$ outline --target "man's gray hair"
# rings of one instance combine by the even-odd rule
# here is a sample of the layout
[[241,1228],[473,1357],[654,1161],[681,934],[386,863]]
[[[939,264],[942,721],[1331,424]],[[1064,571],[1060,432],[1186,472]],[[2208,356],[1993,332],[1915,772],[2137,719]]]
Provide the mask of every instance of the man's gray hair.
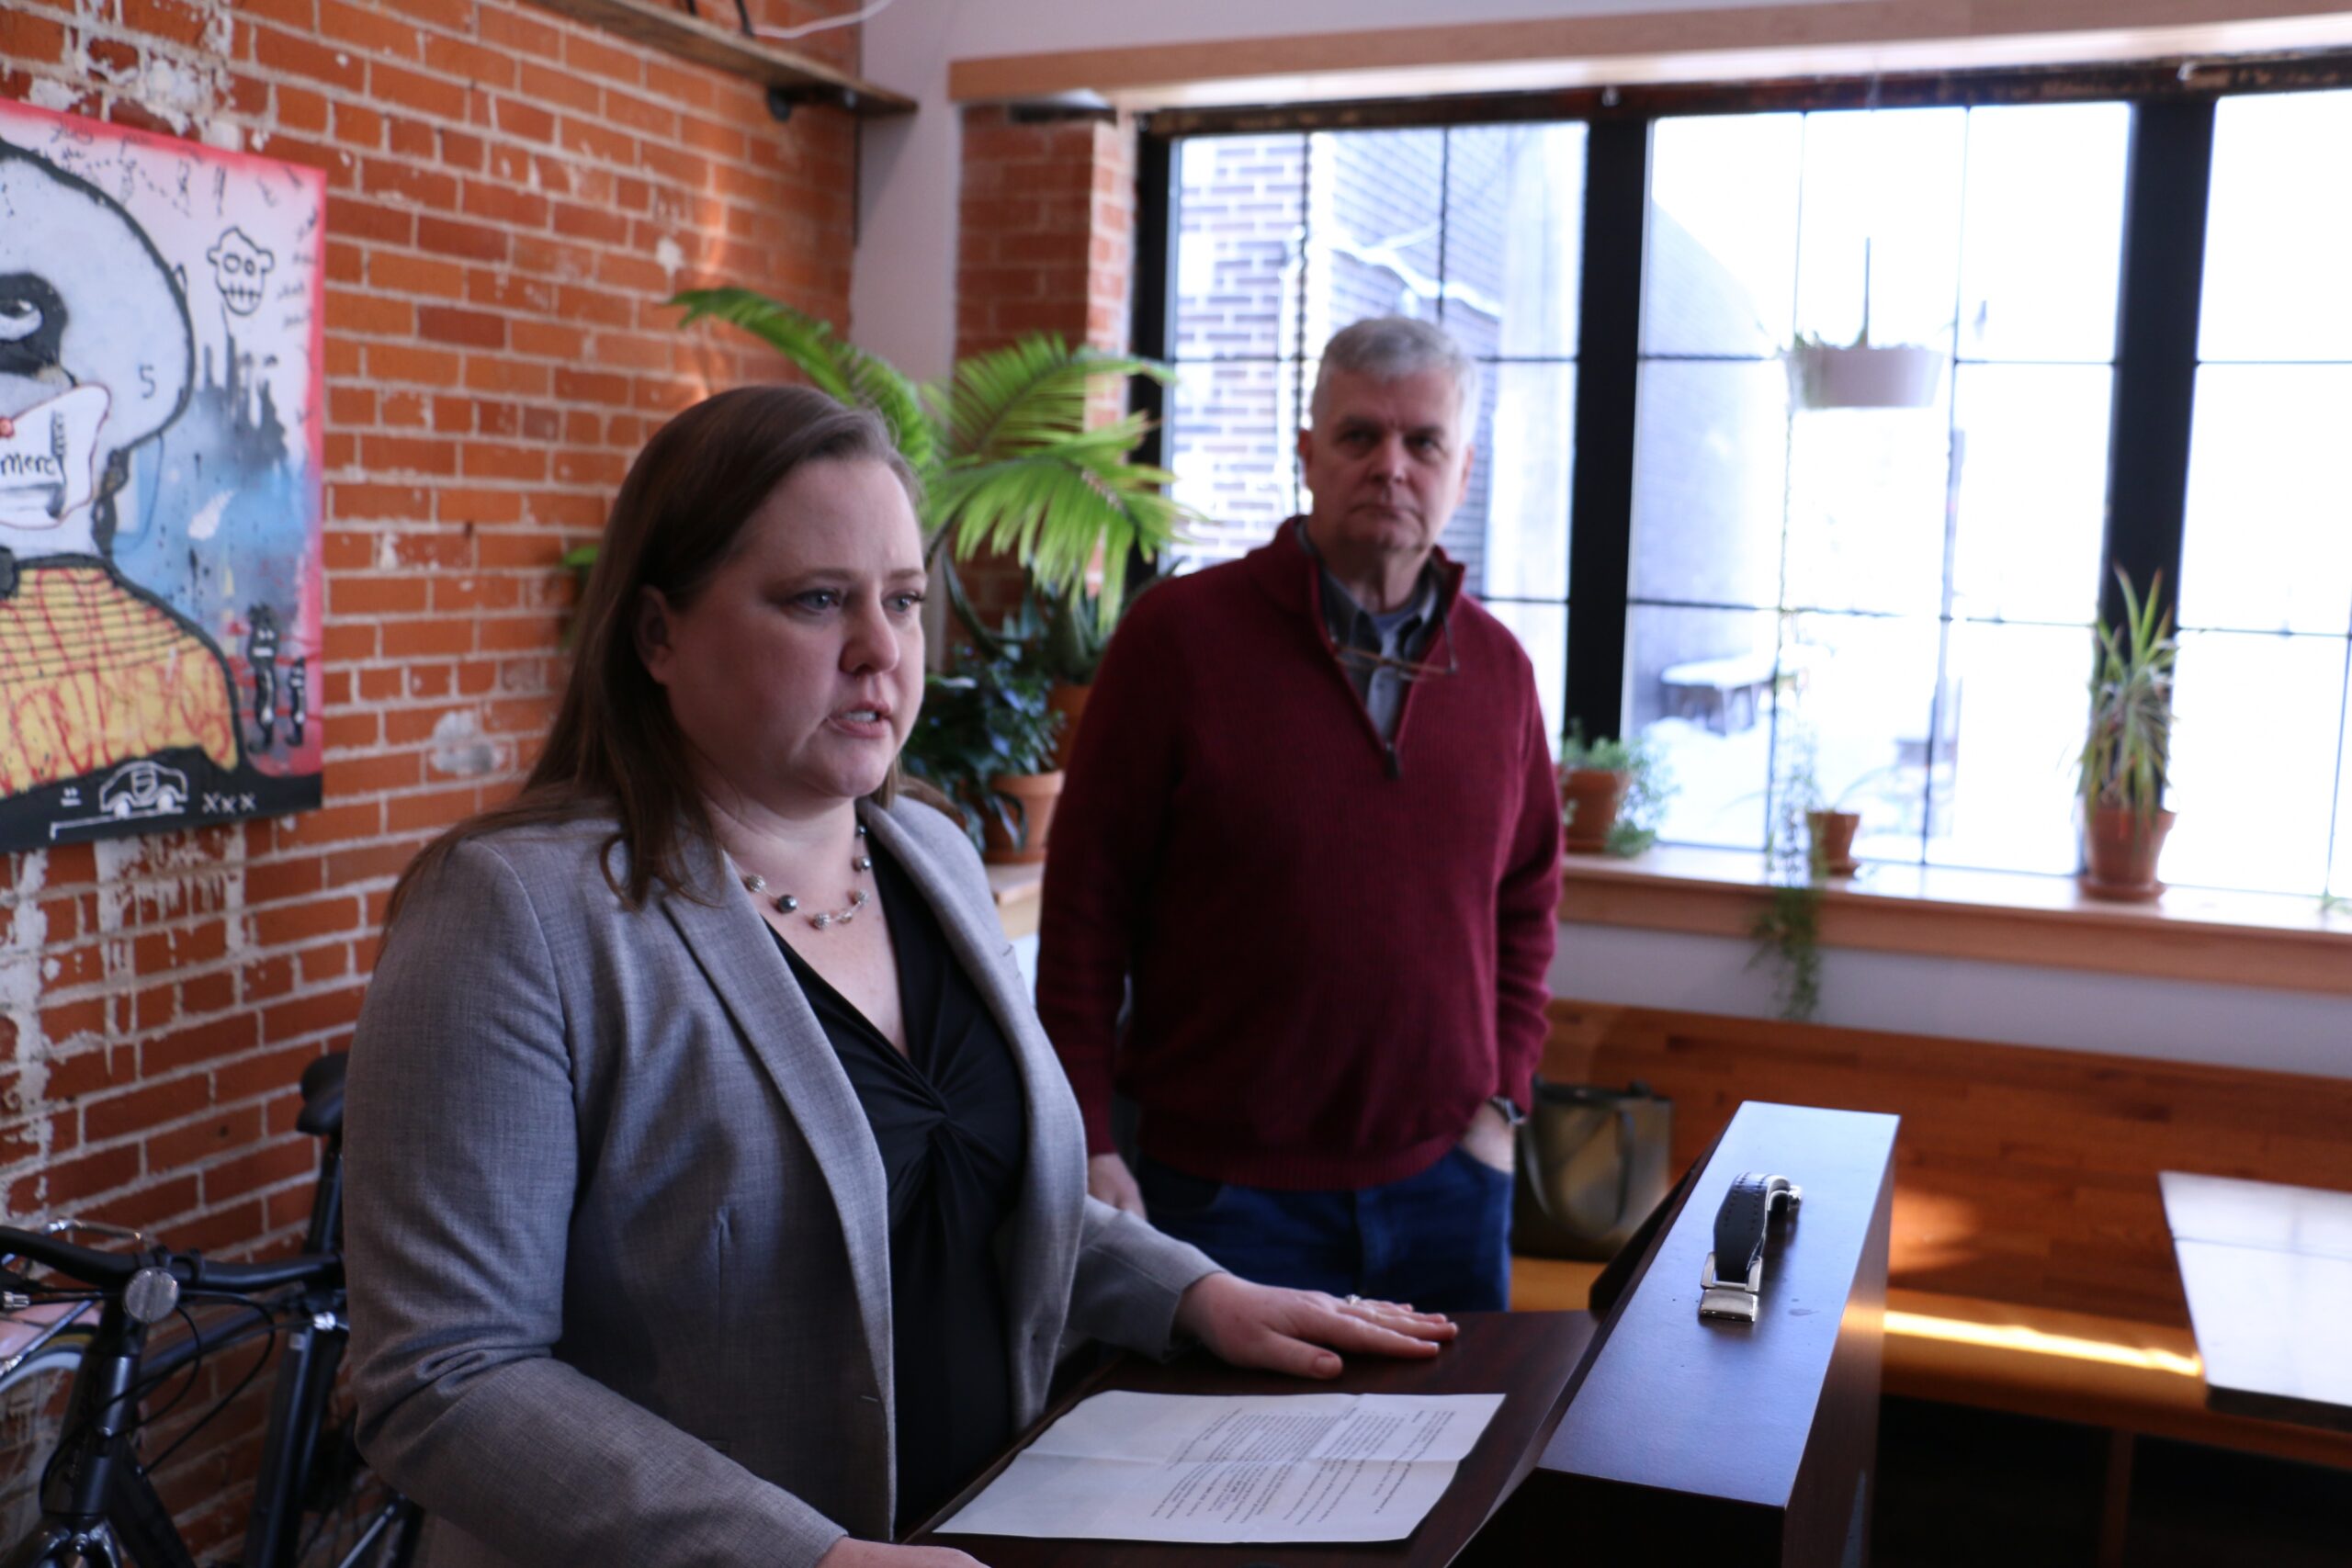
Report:
[[1434,324],[1414,318],[1389,316],[1360,320],[1334,334],[1324,350],[1310,406],[1315,424],[1322,424],[1327,379],[1335,369],[1385,383],[1433,369],[1450,373],[1459,396],[1457,411],[1463,430],[1469,430],[1477,400],[1478,373],[1476,364],[1449,334]]

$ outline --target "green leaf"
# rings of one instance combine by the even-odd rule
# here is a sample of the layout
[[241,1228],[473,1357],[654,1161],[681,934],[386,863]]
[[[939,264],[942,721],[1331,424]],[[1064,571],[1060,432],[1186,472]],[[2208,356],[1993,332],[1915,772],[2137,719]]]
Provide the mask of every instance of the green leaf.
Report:
[[2145,599],[2135,591],[2126,573],[2115,571],[2125,610],[2120,626],[2101,623],[2094,628],[2098,657],[2090,688],[2091,706],[2086,739],[2078,758],[2079,791],[2086,807],[2122,807],[2144,822],[2160,809],[2168,761],[2172,722],[2172,677],[2178,647],[2171,630],[2171,613],[2161,604],[2162,573],[2153,575]]
[[[960,562],[984,551],[1006,552],[1022,562],[1033,590],[1049,602],[1085,594],[1098,639],[1107,637],[1124,609],[1130,556],[1156,561],[1200,514],[1165,493],[1175,479],[1167,469],[1130,460],[1151,423],[1136,412],[1088,428],[1090,397],[1098,386],[1139,376],[1171,384],[1177,373],[1163,364],[1036,334],[960,361],[944,382],[918,387],[885,361],[842,340],[825,321],[750,289],[724,288],[684,291],[671,300],[686,310],[682,325],[707,319],[726,321],[771,344],[827,394],[876,408],[925,486],[922,512],[932,558]],[[950,603],[967,630],[993,653],[1002,641],[980,626],[951,578]]]
[[668,302],[686,308],[681,327],[707,318],[727,321],[756,335],[781,352],[820,389],[843,402],[872,408],[888,423],[896,446],[920,477],[926,478],[936,458],[937,436],[912,382],[886,362],[841,339],[826,321],[744,288],[724,288],[683,291]]

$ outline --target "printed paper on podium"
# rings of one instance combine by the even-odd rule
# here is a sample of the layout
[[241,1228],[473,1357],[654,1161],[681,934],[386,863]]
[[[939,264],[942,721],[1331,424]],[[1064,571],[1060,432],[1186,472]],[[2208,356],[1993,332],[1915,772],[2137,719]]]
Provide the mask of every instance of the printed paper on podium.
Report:
[[1109,1392],[1086,1399],[1055,1423],[982,1492],[934,1533],[1212,1543],[1376,1541],[1408,1537],[1435,1504],[1504,1401],[1500,1393],[1427,1396],[1317,1393],[1223,1397]]

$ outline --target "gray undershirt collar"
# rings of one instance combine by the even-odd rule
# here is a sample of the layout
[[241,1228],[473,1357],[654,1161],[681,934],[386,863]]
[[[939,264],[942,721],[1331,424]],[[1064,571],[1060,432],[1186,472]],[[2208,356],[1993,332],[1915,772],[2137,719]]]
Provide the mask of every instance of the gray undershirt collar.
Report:
[[[1439,587],[1434,556],[1424,564],[1415,592],[1407,604],[1396,610],[1379,614],[1364,610],[1331,573],[1302,522],[1295,532],[1300,546],[1318,565],[1324,621],[1335,645],[1394,660],[1419,660],[1434,629]],[[1391,667],[1343,662],[1342,667],[1385,742],[1393,740],[1407,683],[1402,674]]]

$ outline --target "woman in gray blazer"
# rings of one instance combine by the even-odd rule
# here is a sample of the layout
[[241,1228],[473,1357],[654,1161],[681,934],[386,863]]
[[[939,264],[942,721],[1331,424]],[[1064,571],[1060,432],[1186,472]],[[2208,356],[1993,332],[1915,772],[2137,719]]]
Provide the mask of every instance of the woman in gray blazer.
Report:
[[1088,1196],[1075,1101],[1035,1020],[978,864],[959,826],[895,792],[895,760],[922,699],[923,558],[910,477],[878,418],[802,389],[751,388],[708,399],[659,431],[630,469],[609,521],[560,711],[522,795],[436,840],[402,879],[353,1048],[346,1112],[355,1390],[368,1457],[432,1515],[431,1563],[563,1568],[968,1563],[962,1552],[891,1546],[1039,1411],[1062,1348],[1090,1337],[1158,1354],[1194,1338],[1232,1362],[1331,1376],[1341,1350],[1432,1355],[1453,1325],[1400,1306],[1258,1287]]

